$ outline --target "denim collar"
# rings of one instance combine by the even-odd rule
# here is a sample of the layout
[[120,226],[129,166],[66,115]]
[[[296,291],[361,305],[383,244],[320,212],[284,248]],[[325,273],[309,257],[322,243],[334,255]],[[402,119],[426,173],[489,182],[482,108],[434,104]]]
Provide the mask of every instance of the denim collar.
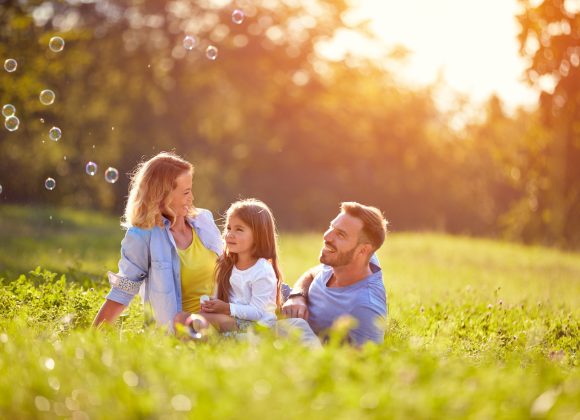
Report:
[[[192,227],[197,227],[196,219],[198,219],[196,217],[186,216],[186,222]],[[171,226],[171,222],[169,219],[162,215],[162,221],[164,226],[169,228]]]

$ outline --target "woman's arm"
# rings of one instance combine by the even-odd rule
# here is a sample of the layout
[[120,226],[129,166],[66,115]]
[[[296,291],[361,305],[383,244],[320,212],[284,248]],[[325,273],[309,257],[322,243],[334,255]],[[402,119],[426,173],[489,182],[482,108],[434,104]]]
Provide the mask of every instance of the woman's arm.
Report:
[[138,292],[141,285],[148,277],[149,257],[149,252],[148,243],[134,229],[129,229],[126,233],[121,245],[121,257],[118,265],[119,269],[118,273],[108,272],[108,278],[111,285],[111,289],[104,303],[93,321],[93,327],[97,327],[104,322],[111,324],[115,322],[118,317],[129,304],[133,298]]
[[99,327],[102,323],[113,324],[124,310],[126,306],[120,303],[107,299],[106,299],[95,318],[92,325],[94,328]]

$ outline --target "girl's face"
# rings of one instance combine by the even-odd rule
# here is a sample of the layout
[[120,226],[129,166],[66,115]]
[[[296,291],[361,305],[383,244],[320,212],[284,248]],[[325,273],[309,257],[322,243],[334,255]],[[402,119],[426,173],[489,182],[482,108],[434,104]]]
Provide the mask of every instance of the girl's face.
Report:
[[243,254],[251,254],[253,250],[253,234],[251,228],[238,217],[234,215],[230,215],[227,220],[225,237],[226,247],[230,253]]
[[170,208],[174,211],[177,217],[184,217],[188,214],[193,202],[192,185],[192,174],[189,172],[185,172],[176,178],[176,186],[170,194],[169,197],[170,201],[169,204]]

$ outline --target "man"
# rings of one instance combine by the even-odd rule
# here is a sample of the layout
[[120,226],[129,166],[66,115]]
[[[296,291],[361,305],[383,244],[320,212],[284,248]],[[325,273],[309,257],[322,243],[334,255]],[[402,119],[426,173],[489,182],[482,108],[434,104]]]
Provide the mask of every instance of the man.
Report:
[[349,341],[357,346],[369,341],[380,343],[384,341],[384,330],[378,324],[387,317],[387,304],[381,269],[374,254],[383,244],[387,231],[387,222],[377,208],[363,205],[355,202],[343,202],[340,213],[333,221],[323,237],[324,243],[319,259],[322,264],[304,273],[296,283],[287,300],[282,307],[282,313],[292,319],[285,321],[304,330],[304,339],[312,343],[313,333],[323,335],[340,316],[348,315],[354,318],[358,324],[349,332]]

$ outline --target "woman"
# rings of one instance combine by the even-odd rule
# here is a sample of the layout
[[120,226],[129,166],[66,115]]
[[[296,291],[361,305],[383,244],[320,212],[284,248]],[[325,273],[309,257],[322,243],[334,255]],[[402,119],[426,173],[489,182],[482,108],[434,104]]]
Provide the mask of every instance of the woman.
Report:
[[176,314],[182,312],[196,313],[200,311],[200,296],[211,295],[214,284],[214,272],[216,259],[223,251],[223,241],[210,211],[193,207],[192,187],[193,165],[173,153],[162,152],[144,163],[139,164],[133,173],[129,189],[129,196],[122,225],[128,229],[121,245],[121,256],[118,273],[108,272],[109,281],[112,287],[93,323],[96,327],[104,322],[113,323],[140,290],[144,302],[150,302],[158,325],[173,329],[172,323]]

